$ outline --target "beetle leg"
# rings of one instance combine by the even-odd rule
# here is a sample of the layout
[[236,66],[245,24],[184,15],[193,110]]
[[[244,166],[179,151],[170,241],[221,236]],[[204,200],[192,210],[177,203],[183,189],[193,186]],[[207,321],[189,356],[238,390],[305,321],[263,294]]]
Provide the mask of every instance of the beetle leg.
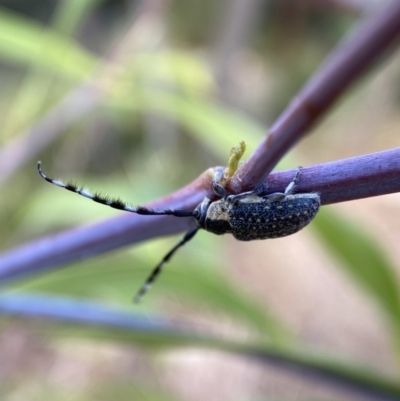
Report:
[[218,170],[214,173],[213,186],[214,193],[220,197],[224,199],[226,196],[226,191],[225,189],[220,183],[223,177],[224,173],[224,168],[218,168]]
[[250,192],[246,192],[235,195],[231,195],[227,196],[226,201],[232,204],[233,204],[241,200],[241,199],[250,198],[254,195],[258,196],[257,195],[254,191],[248,191]]
[[233,203],[245,198],[257,197],[261,197],[264,198],[263,194],[265,193],[268,187],[268,184],[262,184],[257,186],[254,190],[234,195],[229,195],[226,199],[228,202]]
[[284,200],[287,194],[278,192],[277,193],[273,193],[263,197],[265,199],[269,201],[270,202],[278,202]]
[[288,185],[285,190],[284,194],[287,195],[293,194],[295,186],[297,185],[300,179],[301,173],[303,167],[301,166],[299,166],[297,170],[296,174],[294,178]]
[[266,184],[261,184],[256,186],[252,192],[255,196],[256,195],[260,197],[263,197],[267,190],[269,186],[267,182]]
[[220,198],[224,199],[226,196],[226,191],[224,187],[215,181],[213,183],[213,187],[214,193],[220,197]]
[[291,195],[294,191],[295,187],[299,181],[301,174],[302,168],[300,165],[297,170],[296,174],[294,178],[288,185],[286,188],[284,193],[280,193],[280,192],[270,194],[262,198],[269,200],[267,201],[271,202],[278,202],[284,200],[287,195]]

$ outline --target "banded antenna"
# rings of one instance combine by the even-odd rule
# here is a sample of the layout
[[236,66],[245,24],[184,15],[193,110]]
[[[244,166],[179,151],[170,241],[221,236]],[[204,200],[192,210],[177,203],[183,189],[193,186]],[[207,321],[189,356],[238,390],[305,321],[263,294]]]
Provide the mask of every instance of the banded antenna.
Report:
[[[151,209],[141,206],[133,206],[125,202],[118,198],[112,198],[96,193],[91,193],[86,187],[82,187],[70,182],[65,184],[60,180],[56,180],[49,177],[44,173],[41,167],[41,161],[38,161],[37,168],[40,175],[43,179],[52,184],[78,194],[93,201],[116,209],[138,214],[141,215],[170,215],[178,217],[198,217],[198,211],[191,211],[180,209]],[[150,288],[162,271],[164,264],[170,260],[177,250],[193,238],[199,229],[199,226],[186,233],[181,241],[176,245],[164,256],[160,262],[152,271],[133,299],[135,303],[139,303],[141,299]]]

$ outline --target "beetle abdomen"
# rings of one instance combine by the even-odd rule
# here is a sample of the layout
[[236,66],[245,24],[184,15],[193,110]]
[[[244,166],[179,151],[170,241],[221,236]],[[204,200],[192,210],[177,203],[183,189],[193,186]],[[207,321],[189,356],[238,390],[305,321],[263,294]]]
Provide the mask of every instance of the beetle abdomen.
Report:
[[266,199],[262,202],[254,203],[244,203],[238,202],[229,212],[229,220],[232,232],[235,238],[242,241],[249,241],[257,239],[261,240],[270,238],[277,238],[287,236],[295,233],[308,225],[315,216],[319,209],[320,203],[320,197],[316,194],[296,194],[288,197],[280,201],[271,202]]

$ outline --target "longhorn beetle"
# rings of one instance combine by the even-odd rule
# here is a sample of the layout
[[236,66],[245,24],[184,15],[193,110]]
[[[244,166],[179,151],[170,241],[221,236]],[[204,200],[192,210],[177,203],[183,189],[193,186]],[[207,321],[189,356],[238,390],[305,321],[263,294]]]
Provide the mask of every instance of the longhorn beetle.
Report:
[[65,184],[61,181],[50,178],[41,170],[41,162],[39,161],[36,168],[43,179],[57,186],[76,193],[94,201],[117,209],[143,215],[170,215],[178,217],[194,217],[198,226],[187,232],[181,241],[170,250],[153,270],[134,298],[135,303],[139,301],[148,290],[161,272],[164,265],[180,247],[193,238],[200,228],[218,235],[230,233],[239,241],[248,241],[283,237],[297,232],[310,223],[320,208],[320,197],[318,193],[302,193],[294,194],[294,189],[300,178],[302,168],[299,167],[293,179],[288,185],[283,193],[275,193],[264,195],[266,186],[260,186],[251,191],[233,195],[227,195],[225,188],[220,184],[225,170],[219,167],[214,176],[213,189],[220,199],[213,201],[206,197],[193,211],[177,209],[173,210],[157,210],[139,206],[131,206],[119,199],[112,199],[97,193],[92,194],[88,189],[69,183]]

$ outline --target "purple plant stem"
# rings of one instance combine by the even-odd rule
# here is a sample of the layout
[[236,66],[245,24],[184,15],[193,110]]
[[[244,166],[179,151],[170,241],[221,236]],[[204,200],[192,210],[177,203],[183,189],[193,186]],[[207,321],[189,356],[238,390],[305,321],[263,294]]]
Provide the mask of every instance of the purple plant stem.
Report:
[[[321,203],[324,205],[382,195],[393,193],[400,191],[400,148],[394,148],[389,150],[321,164],[303,168],[301,178],[299,183],[296,187],[296,192],[319,192],[321,196]],[[274,192],[279,191],[294,177],[296,170],[284,171],[286,172],[272,173],[268,176],[267,181],[269,185],[268,191]]]
[[[131,213],[121,213],[120,216],[92,225],[75,228],[61,233],[36,240],[5,253],[0,256],[0,282],[29,274],[35,274],[51,268],[91,257],[131,244],[155,237],[181,232],[194,226],[193,218],[178,218],[167,216],[141,216]],[[189,185],[158,201],[148,204],[149,207],[162,209],[169,208],[193,209],[206,195],[203,182],[205,178],[201,176]]]
[[[158,236],[173,234],[189,229],[194,223],[193,218],[182,218],[158,216],[142,216],[121,212],[120,216],[96,224],[65,231],[59,234],[34,241],[0,255],[0,283],[5,281],[51,269],[69,263],[84,259]],[[327,163],[304,168],[299,185],[295,188],[299,192],[315,191],[320,193],[324,205],[338,202],[400,192],[400,148]],[[159,208],[181,208],[191,210],[206,196],[211,194],[211,182],[209,173],[204,173],[189,185],[149,206]],[[295,174],[295,170],[273,172],[268,178],[269,192],[283,191]]]
[[371,66],[376,59],[382,55],[399,36],[400,32],[400,1],[395,1],[383,7],[379,14],[372,13],[368,19],[362,21],[349,37],[327,58],[320,68],[287,107],[270,129],[269,133],[262,141],[244,165],[239,169],[239,174],[231,180],[230,185],[232,192],[239,193],[254,187],[265,179],[285,153],[297,143],[318,120],[321,115],[326,112],[344,91]]
[[[346,88],[353,81],[397,38],[400,31],[400,2],[394,2],[379,15],[364,23],[326,62],[295,99],[272,127],[270,134],[263,140],[249,160],[245,163],[232,180],[230,188],[233,193],[238,193],[263,181],[279,159],[303,134]],[[70,230],[52,237],[43,238],[3,254],[0,258],[0,282],[29,274],[34,274],[44,270],[83,259],[157,236],[177,233],[193,224],[193,220],[158,216],[138,216],[124,214],[119,217],[97,224]],[[315,166],[304,169],[298,191],[319,191],[324,204],[386,194],[399,191],[400,171],[399,167],[400,153],[398,148],[384,152]],[[152,207],[193,209],[207,194],[212,195],[209,175],[205,174],[184,188],[152,205]],[[269,175],[270,191],[282,191],[294,174],[293,170]]]

